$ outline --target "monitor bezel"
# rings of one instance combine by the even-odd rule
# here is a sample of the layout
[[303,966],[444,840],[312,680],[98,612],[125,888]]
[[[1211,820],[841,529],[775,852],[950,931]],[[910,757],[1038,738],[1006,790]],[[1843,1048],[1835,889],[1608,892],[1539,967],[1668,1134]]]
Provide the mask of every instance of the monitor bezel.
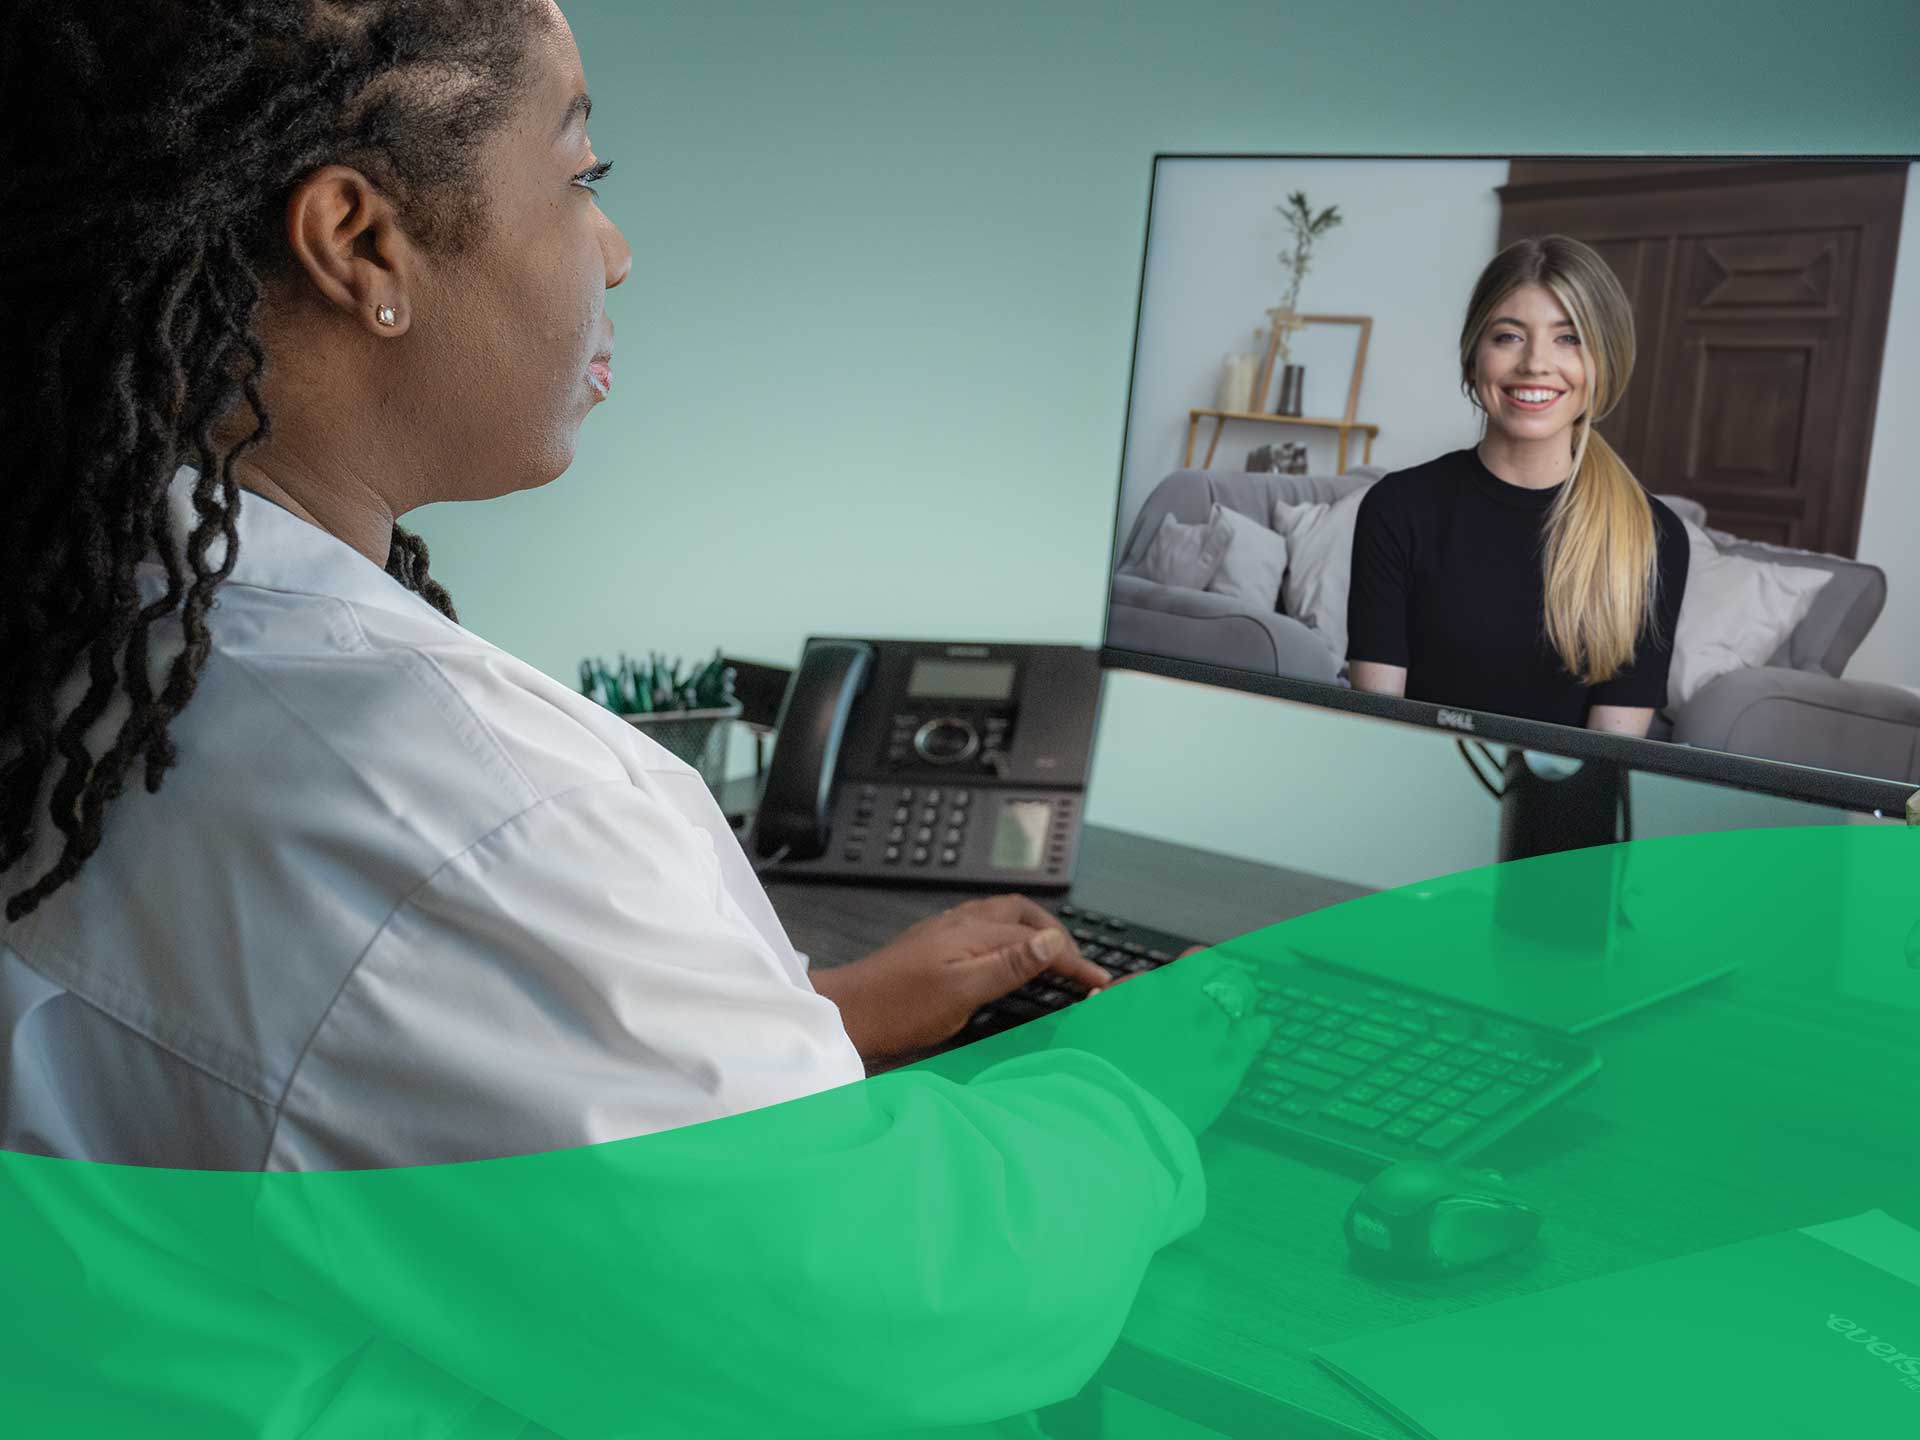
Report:
[[1583,760],[1611,761],[1631,770],[1666,775],[1886,817],[1902,817],[1920,792],[1914,784],[1640,737],[1630,737],[1476,710],[1362,692],[1326,683],[1258,673],[1110,646],[1113,568],[1118,562],[1127,452],[1130,441],[1155,193],[1162,162],[1190,160],[1312,161],[1337,160],[1563,160],[1615,162],[1764,164],[1781,162],[1920,164],[1920,154],[1834,154],[1564,153],[1489,154],[1156,152],[1152,158],[1140,252],[1139,279],[1103,604],[1100,654],[1102,667],[1176,679],[1269,698],[1324,707],[1429,730]]

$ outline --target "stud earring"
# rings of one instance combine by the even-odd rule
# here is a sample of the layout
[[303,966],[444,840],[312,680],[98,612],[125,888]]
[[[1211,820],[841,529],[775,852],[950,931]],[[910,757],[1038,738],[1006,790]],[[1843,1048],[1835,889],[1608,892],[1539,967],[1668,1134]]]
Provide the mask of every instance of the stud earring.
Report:
[[397,324],[397,318],[394,307],[383,305],[376,308],[376,319],[379,324],[386,326],[392,326]]

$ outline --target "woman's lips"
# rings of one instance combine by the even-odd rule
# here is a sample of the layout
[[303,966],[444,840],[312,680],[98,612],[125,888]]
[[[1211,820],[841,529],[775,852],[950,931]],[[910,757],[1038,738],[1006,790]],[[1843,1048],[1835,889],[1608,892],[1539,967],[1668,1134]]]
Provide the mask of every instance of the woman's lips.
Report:
[[1543,402],[1531,402],[1522,400],[1509,388],[1503,391],[1508,401],[1516,408],[1523,411],[1538,412],[1548,409],[1560,399],[1562,394],[1555,394],[1549,399]]
[[587,378],[594,389],[598,398],[605,399],[610,393],[612,381],[612,373],[610,361],[602,360],[595,360],[587,367]]

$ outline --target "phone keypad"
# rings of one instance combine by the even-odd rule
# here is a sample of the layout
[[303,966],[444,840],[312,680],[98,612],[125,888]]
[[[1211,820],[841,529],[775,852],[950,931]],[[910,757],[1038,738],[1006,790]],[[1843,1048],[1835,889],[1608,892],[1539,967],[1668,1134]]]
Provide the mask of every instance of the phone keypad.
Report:
[[842,854],[849,861],[860,861],[866,854],[869,824],[876,816],[885,816],[883,848],[879,850],[881,864],[891,867],[950,867],[959,864],[964,851],[973,797],[969,790],[932,787],[867,785],[862,788],[854,810],[855,821]]
[[[841,802],[840,819],[835,826],[837,859],[880,877],[892,872],[905,878],[924,871],[928,880],[936,882],[941,872],[963,866],[969,851],[972,822],[986,792],[954,787],[868,782]],[[1073,797],[1052,796],[1054,812],[1039,862],[1031,873],[1036,881],[1047,881],[1066,873],[1076,806]]]

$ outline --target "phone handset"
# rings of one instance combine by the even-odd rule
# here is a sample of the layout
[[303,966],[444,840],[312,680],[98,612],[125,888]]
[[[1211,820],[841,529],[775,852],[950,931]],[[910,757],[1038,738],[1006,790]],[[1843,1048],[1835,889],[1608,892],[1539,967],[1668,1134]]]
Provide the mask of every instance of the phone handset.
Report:
[[834,640],[809,643],[783,704],[777,721],[777,737],[754,828],[755,849],[763,859],[779,854],[794,860],[814,859],[827,849],[832,785],[853,704],[872,676],[874,647],[860,641]]

